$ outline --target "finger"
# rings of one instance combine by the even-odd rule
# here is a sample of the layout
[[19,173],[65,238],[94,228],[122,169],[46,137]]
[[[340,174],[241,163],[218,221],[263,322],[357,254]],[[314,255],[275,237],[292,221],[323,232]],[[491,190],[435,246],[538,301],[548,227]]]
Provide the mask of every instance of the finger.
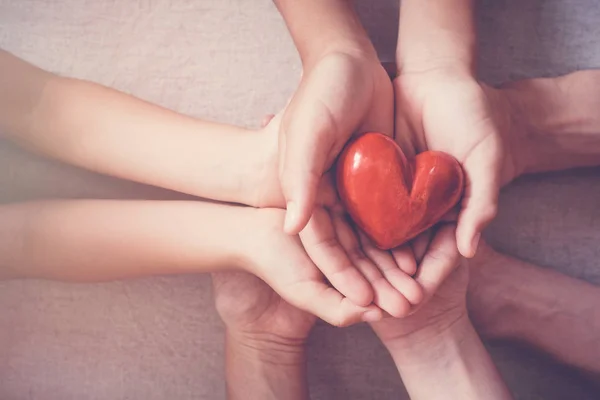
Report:
[[456,246],[455,233],[455,228],[453,224],[448,224],[440,227],[433,238],[419,267],[415,278],[422,287],[425,294],[425,298],[431,297],[444,281],[449,274],[457,267],[460,259],[460,255]]
[[[352,228],[343,214],[334,214],[333,219],[335,228],[339,242],[345,250],[353,264],[357,267],[370,283],[373,289],[374,295],[374,302],[383,310],[396,317],[402,317],[407,315],[410,310],[410,304],[402,292],[393,287],[393,284],[386,279],[378,265],[364,252],[357,234]],[[383,253],[379,259],[386,267],[400,271],[392,258],[388,255],[390,259],[385,259],[385,252],[378,250]],[[370,250],[372,254],[377,250],[374,247]]]
[[466,182],[465,193],[462,204],[462,209],[459,215],[456,234],[458,247],[461,254],[468,258],[474,257],[482,230],[496,217],[500,183],[498,174],[492,171],[497,171],[497,165],[500,161],[495,155],[499,144],[495,143],[495,138],[491,136],[479,144],[481,148],[465,161],[464,166],[466,174]]
[[[332,152],[334,138],[339,135],[335,122],[331,114],[322,102],[303,95],[306,89],[300,87],[297,99],[292,100],[292,104],[286,113],[282,123],[282,130],[280,134],[280,142],[284,145],[280,149],[280,180],[284,196],[286,200],[286,214],[284,229],[288,234],[297,234],[306,226],[312,214],[316,197],[318,185],[324,172],[328,169],[328,162]],[[288,114],[293,109],[293,115]]]
[[331,170],[323,176],[319,185],[317,197],[317,202],[319,205],[326,206],[327,208],[336,210],[339,212],[343,212],[343,207],[339,201],[338,195],[335,186],[335,177]]
[[363,321],[368,322],[379,321],[382,317],[382,311],[374,305],[363,307],[357,305],[343,296],[336,290],[323,282],[314,280],[295,282],[292,286],[286,288],[279,293],[284,299],[294,306],[315,315],[330,324],[339,327],[345,327]]
[[428,229],[422,233],[417,236],[416,238],[411,241],[411,245],[417,263],[419,264],[421,263],[429,245],[432,237],[432,229]]
[[308,255],[329,281],[340,293],[356,304],[362,306],[368,306],[373,300],[373,291],[369,283],[349,258],[339,242],[330,216],[324,208],[316,208],[314,213],[307,226],[300,234],[300,238]]
[[275,114],[266,114],[261,121],[261,128],[263,128],[267,126],[275,116]]
[[413,305],[417,305],[423,299],[423,291],[419,284],[408,274],[401,270],[389,252],[381,250],[375,247],[371,242],[364,234],[360,234],[360,238],[363,251],[374,263],[378,268],[387,282],[395,289],[403,295],[405,299]]
[[412,249],[409,245],[402,245],[402,246],[395,248],[391,250],[391,254],[395,261],[402,271],[411,276],[415,274],[417,269],[417,264],[415,256]]

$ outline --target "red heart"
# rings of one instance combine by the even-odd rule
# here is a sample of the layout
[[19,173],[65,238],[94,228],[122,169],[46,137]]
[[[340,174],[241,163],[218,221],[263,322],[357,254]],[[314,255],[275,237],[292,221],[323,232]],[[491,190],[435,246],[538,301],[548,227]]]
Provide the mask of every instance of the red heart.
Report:
[[390,249],[398,246],[413,238],[436,223],[457,204],[462,194],[464,186],[464,176],[460,164],[448,154],[434,151],[428,151],[418,154],[415,159],[408,161],[400,148],[391,138],[379,133],[367,133],[349,143],[337,161],[337,187],[342,201],[353,220],[372,240],[380,249]]

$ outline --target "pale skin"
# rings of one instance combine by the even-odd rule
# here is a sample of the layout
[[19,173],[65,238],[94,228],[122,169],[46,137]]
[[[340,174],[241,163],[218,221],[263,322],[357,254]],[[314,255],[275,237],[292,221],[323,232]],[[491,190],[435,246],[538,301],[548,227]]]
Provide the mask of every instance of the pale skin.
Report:
[[[511,399],[512,397],[470,321],[466,309],[466,294],[469,277],[469,269],[463,264],[452,272],[427,303],[414,314],[404,319],[387,319],[371,324],[373,329],[390,353],[411,399]],[[446,225],[438,228],[430,245],[433,249],[438,249],[437,255],[444,263],[457,265],[460,261],[458,251],[446,237],[455,235],[453,225]],[[426,248],[415,251],[417,259],[422,258]]]
[[431,149],[443,151],[453,156],[461,163],[466,176],[466,186],[457,223],[456,245],[463,256],[472,257],[475,253],[481,230],[495,217],[500,183],[500,177],[504,151],[497,123],[492,116],[493,107],[475,76],[476,42],[473,12],[474,0],[452,0],[430,1],[408,0],[401,3],[398,43],[396,55],[398,74],[394,82],[396,98],[396,140],[409,155]]
[[[295,42],[304,68],[303,80],[284,111],[279,137],[279,175],[287,210],[284,228],[289,234],[303,233],[306,228],[316,232],[328,224],[322,213],[314,213],[321,181],[346,143],[354,134],[375,131],[394,136],[408,156],[428,149],[445,151],[458,159],[466,173],[467,185],[458,220],[455,244],[464,256],[471,257],[475,252],[481,231],[495,215],[503,156],[503,150],[496,124],[490,116],[491,108],[483,88],[475,78],[475,37],[472,0],[453,0],[431,1],[409,0],[402,3],[397,59],[399,75],[391,86],[380,64],[375,51],[349,2],[344,0],[311,0],[300,3],[290,0],[275,0]],[[400,268],[409,273],[415,269],[414,247],[410,244],[391,252]],[[360,277],[352,275],[355,284],[344,293],[356,292],[355,297],[365,296]],[[332,252],[328,251],[331,260],[339,258]]]
[[[0,65],[5,73],[0,80],[0,87],[6,95],[0,99],[0,131],[7,138],[32,151],[93,171],[178,191],[209,199],[261,207],[285,207],[277,173],[278,135],[281,117],[277,117],[264,129],[255,131],[187,117],[102,86],[89,82],[59,77],[28,64],[5,52],[0,52]],[[399,262],[393,252],[380,251],[358,234],[346,218],[328,177],[323,177],[314,219],[299,237],[312,262],[319,268],[343,297],[364,308],[373,303],[389,314],[400,317],[408,314],[411,307],[419,303],[422,297],[420,288],[410,277],[416,265]]]
[[[487,337],[498,337],[522,340],[552,354],[560,360],[588,371],[598,371],[597,336],[600,320],[594,309],[600,290],[595,286],[497,254],[482,242],[477,255],[469,264],[469,269],[462,267],[455,271],[457,251],[451,239],[453,231],[447,228],[443,236],[426,234],[414,242],[415,253],[419,258],[426,252],[430,268],[422,260],[417,276],[430,300],[412,316],[399,320],[386,320],[372,324],[388,349],[412,398],[506,399],[510,396],[465,312],[466,275],[471,275],[469,286],[470,312],[477,328]],[[583,71],[552,79],[534,79],[507,84],[501,89],[485,88],[496,105],[494,118],[498,122],[514,161],[504,165],[501,181],[503,186],[522,174],[587,166],[600,165],[600,120],[596,111],[600,105],[600,71]],[[308,399],[304,344],[315,320],[281,300],[266,285],[249,275],[239,274],[214,281],[217,307],[227,327],[227,344],[230,355],[227,360],[228,391],[231,399],[242,399],[251,392],[264,399]],[[438,271],[448,278],[440,288],[427,283],[443,280],[427,278],[428,271]],[[250,380],[238,380],[248,369],[256,372]],[[550,309],[559,314],[557,318],[546,318]],[[284,378],[290,379],[288,384],[281,383]]]
[[[0,62],[3,72],[0,82],[0,131],[4,137],[33,151],[68,163],[95,171],[221,201],[254,205],[266,199],[274,204],[282,197],[276,171],[278,118],[262,130],[256,131],[186,117],[108,88],[88,82],[59,77],[39,69],[5,52],[0,52]],[[334,229],[305,232],[305,237],[280,237],[281,252],[265,252],[273,257],[243,263],[246,270],[263,263],[287,266],[274,271],[253,272],[274,286],[281,284],[282,295],[290,302],[317,315],[334,325],[346,325],[359,320],[380,318],[383,309],[393,315],[404,316],[422,297],[422,290],[407,272],[400,269],[392,255],[361,241],[361,248],[368,256],[354,250],[359,244],[354,230],[337,210],[335,228],[348,238],[332,247],[336,257],[335,262],[319,253],[335,234]],[[86,253],[77,249],[111,252],[109,245],[118,244],[106,240],[114,230],[106,221],[121,221],[131,243],[142,243],[147,239],[157,239],[152,233],[176,204],[146,203],[130,215],[127,210],[135,208],[131,203],[90,202],[86,203],[49,203],[4,207],[12,226],[26,238],[36,237],[38,244],[46,240],[55,244],[44,249],[46,259],[51,260],[53,255],[64,262],[46,265],[27,258],[29,254],[14,254],[20,247],[14,246],[3,253],[2,265],[14,271],[27,267],[29,271],[21,276],[62,279],[101,280],[157,274],[174,273],[180,255],[172,248],[160,257],[145,270],[143,260],[149,260],[139,245],[138,253],[114,252],[110,263],[99,270],[94,260],[83,270],[75,262]],[[185,234],[206,235],[220,222],[210,215],[228,216],[225,205],[205,204],[185,207],[181,202],[182,210],[173,214],[186,221],[181,212],[189,212],[188,218],[207,221],[197,226],[198,232],[188,230]],[[259,215],[265,232],[277,236],[280,211],[248,209],[234,211],[243,215]],[[61,219],[72,221],[68,239],[82,246],[72,246],[71,260],[52,234],[52,228],[60,233]],[[337,269],[324,271],[343,293],[358,280],[364,289],[358,291],[362,296],[349,298],[327,285],[317,267],[325,263]],[[331,189],[323,191],[319,201],[323,210],[336,207],[336,193]],[[203,260],[194,272],[220,271],[220,264],[213,260]],[[51,225],[36,225],[41,209]],[[315,291],[311,294],[303,288],[307,284]],[[228,233],[217,229],[225,241]],[[82,219],[84,208],[91,217]],[[75,235],[78,229],[89,235]],[[167,262],[170,255],[174,263]]]
[[598,377],[600,372],[600,311],[597,306],[600,302],[600,288],[587,282],[498,253],[485,245],[469,263],[472,274],[469,290],[469,311],[479,332],[485,337],[491,339],[505,339],[521,341],[549,354],[558,361],[592,374]]
[[[574,160],[576,158],[579,160],[580,164],[584,164],[583,163],[579,154],[578,154],[574,156],[573,155],[571,156]],[[588,162],[590,163],[592,162],[591,158],[594,156],[591,153],[586,155],[589,157]],[[352,58],[350,57],[346,57],[346,55],[345,54],[342,58],[345,60],[344,63],[349,59],[347,58]],[[147,179],[143,177],[147,176],[146,175],[145,172],[144,174],[140,174],[140,177],[143,179]],[[338,58],[334,58],[332,57],[335,61],[336,62],[340,60]],[[192,182],[191,185],[197,184],[197,182]],[[548,147],[551,149],[552,148],[552,144]],[[447,270],[450,271],[453,269],[451,268]],[[341,65],[339,64],[333,63],[335,64],[333,65]],[[16,102],[16,104],[19,104],[19,102]],[[233,191],[237,192],[237,189]],[[550,150],[550,155],[552,151]],[[94,169],[94,167],[90,167],[93,169]],[[186,190],[181,190],[184,191],[188,191]],[[40,152],[44,152],[43,150]],[[188,184],[190,184],[189,181]],[[359,53],[361,53],[360,51]],[[308,63],[307,65],[309,65]],[[235,201],[234,199],[233,201]],[[4,107],[4,104],[3,105]],[[589,153],[589,150],[588,151]],[[316,187],[316,184],[315,185]]]

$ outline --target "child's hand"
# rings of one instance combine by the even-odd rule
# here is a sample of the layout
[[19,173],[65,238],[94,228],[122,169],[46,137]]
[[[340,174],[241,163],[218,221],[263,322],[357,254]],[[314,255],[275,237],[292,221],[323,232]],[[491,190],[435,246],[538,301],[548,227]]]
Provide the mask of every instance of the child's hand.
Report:
[[323,275],[309,257],[298,236],[291,236],[283,233],[283,226],[285,211],[280,209],[248,209],[247,217],[238,223],[244,230],[240,236],[235,239],[239,241],[239,266],[262,279],[286,301],[292,305],[317,316],[334,326],[346,326],[357,322],[379,320],[382,315],[381,310],[373,305],[363,307],[355,304],[327,284]]
[[[299,235],[307,253],[333,286],[341,293],[357,305],[365,306],[373,302],[392,316],[401,317],[409,313],[412,305],[418,304],[422,297],[421,287],[410,277],[417,269],[413,258],[406,257],[406,253],[379,250],[365,237],[358,233],[348,218],[338,198],[330,172],[321,179],[317,196],[317,203],[313,215],[305,229]],[[267,117],[262,130],[257,134],[261,141],[261,148],[266,150],[264,155],[265,163],[261,174],[262,178],[257,188],[253,204],[262,207],[286,207],[279,182],[277,171],[277,132],[281,116]]]

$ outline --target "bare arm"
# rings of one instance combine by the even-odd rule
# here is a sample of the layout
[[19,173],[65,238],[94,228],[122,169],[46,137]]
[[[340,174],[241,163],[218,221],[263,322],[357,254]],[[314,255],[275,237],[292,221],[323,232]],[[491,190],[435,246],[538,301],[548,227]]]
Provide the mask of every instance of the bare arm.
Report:
[[214,271],[240,266],[239,245],[243,240],[239,226],[249,222],[249,216],[253,209],[198,202],[116,201],[49,201],[0,206],[0,276],[4,278],[22,278],[53,279],[67,281],[103,281],[144,276]]
[[305,69],[309,69],[319,58],[328,53],[334,52],[367,53],[376,57],[375,51],[363,27],[350,2],[346,0],[305,0],[300,2],[295,0],[274,0],[288,27],[302,60]]
[[304,343],[292,348],[288,344],[278,343],[277,338],[265,335],[264,341],[254,341],[238,338],[228,332],[226,336],[226,374],[228,398],[232,400],[239,400],[251,398],[258,398],[266,400],[276,400],[280,399],[293,400],[309,400]]
[[496,252],[486,246],[471,262],[472,277],[469,288],[469,308],[478,329],[485,337],[518,340],[536,347],[550,354],[560,361],[600,376],[600,311],[597,306],[600,302],[600,287],[593,285],[582,280],[572,278],[547,268],[542,268]]
[[194,119],[146,102],[129,95],[90,82],[59,77],[37,68],[5,52],[0,50],[0,134],[35,152],[81,167],[102,173],[216,200],[244,203],[249,203],[250,194],[258,177],[256,172],[265,161],[257,135],[241,128]]
[[439,69],[449,69],[455,72],[474,74],[475,68],[475,57],[476,39],[473,13],[474,7],[474,0],[403,0],[401,4],[397,59],[398,67],[403,73],[422,72]]
[[488,399],[492,400],[511,399],[512,397],[467,316],[438,331],[433,328],[417,332],[395,343],[385,344],[392,356],[411,399],[459,399],[463,400]]
[[504,88],[512,105],[512,112],[515,123],[525,127],[526,134],[519,142],[518,150],[525,173],[532,173],[600,165],[600,117],[597,110],[600,106],[600,70],[587,70],[576,72],[556,78],[538,78],[510,83]]

